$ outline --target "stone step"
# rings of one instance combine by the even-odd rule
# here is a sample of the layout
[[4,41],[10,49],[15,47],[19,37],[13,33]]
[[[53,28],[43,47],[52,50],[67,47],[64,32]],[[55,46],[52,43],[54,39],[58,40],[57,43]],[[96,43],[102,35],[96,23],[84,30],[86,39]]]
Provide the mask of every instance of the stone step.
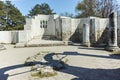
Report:
[[35,36],[34,39],[41,39],[43,37],[41,36]]
[[42,39],[45,40],[56,40],[58,39],[54,36],[43,36]]
[[24,48],[26,43],[18,43],[13,47],[16,48]]
[[62,43],[54,43],[50,44],[26,44],[25,47],[44,47],[57,46],[64,46],[66,44]]
[[14,46],[14,48],[18,48],[31,47],[44,47],[57,46],[64,46],[68,45],[67,42],[62,41],[60,42],[53,42],[49,43],[51,42],[46,43],[48,42],[42,43],[19,43]]

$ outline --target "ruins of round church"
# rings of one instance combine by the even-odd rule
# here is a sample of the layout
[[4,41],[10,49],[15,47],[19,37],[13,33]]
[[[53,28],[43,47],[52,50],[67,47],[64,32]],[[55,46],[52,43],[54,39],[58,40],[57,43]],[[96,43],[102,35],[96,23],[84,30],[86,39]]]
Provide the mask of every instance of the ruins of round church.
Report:
[[[105,46],[109,44],[111,37],[111,44],[119,45],[120,43],[120,17],[116,15],[118,14],[113,13],[111,17],[110,15],[109,18],[90,17],[84,18],[73,18],[56,15],[37,15],[30,18],[26,18],[26,23],[24,26],[24,30],[16,31],[0,31],[0,43],[22,43],[25,45],[29,42],[36,39],[37,38],[39,38],[39,42],[42,40],[46,40],[61,41],[69,43],[82,43],[83,45],[90,46]],[[113,28],[111,27],[109,26],[113,26]],[[111,34],[112,36],[109,35]],[[111,31],[113,32],[110,32]],[[115,39],[112,39],[113,38]]]

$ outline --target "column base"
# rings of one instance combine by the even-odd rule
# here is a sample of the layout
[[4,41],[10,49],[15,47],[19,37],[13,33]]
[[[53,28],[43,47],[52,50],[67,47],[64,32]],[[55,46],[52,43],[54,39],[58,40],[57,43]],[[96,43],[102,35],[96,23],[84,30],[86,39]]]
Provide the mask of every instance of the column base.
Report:
[[120,50],[120,48],[117,46],[107,46],[105,49],[105,50],[110,51],[115,51]]
[[84,42],[82,45],[86,47],[90,47],[90,42]]

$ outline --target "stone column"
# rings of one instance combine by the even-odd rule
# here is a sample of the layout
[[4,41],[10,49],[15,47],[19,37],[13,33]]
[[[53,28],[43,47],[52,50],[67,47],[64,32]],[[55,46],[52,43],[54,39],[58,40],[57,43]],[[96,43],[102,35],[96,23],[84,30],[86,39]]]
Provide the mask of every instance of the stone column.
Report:
[[109,15],[109,32],[108,37],[109,35],[109,41],[108,45],[107,50],[113,51],[117,49],[118,49],[117,40],[117,13],[113,12]]
[[89,47],[90,47],[90,38],[89,40],[90,36],[89,37],[90,34],[90,30],[88,29],[90,29],[88,24],[83,24],[83,45]]

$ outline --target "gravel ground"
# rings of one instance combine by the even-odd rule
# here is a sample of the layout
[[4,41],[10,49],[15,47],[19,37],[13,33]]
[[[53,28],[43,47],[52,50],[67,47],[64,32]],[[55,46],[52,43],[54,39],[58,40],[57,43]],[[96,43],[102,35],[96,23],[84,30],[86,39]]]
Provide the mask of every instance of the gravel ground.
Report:
[[61,53],[57,55],[60,55],[65,56],[66,59],[68,59],[68,63],[66,65],[66,69],[65,69],[58,71],[58,75],[53,77],[45,78],[39,79],[41,78],[37,78],[34,80],[120,80],[120,56],[118,56],[110,55],[110,53],[103,50],[99,48],[88,48],[77,46],[67,46],[41,47],[20,48],[13,48],[13,45],[5,45],[6,49],[7,50],[4,50],[0,51],[0,80],[33,80],[30,75],[31,75],[30,68],[31,67],[26,67],[25,68],[24,63],[27,57],[32,56],[42,51],[48,51],[50,52]]

